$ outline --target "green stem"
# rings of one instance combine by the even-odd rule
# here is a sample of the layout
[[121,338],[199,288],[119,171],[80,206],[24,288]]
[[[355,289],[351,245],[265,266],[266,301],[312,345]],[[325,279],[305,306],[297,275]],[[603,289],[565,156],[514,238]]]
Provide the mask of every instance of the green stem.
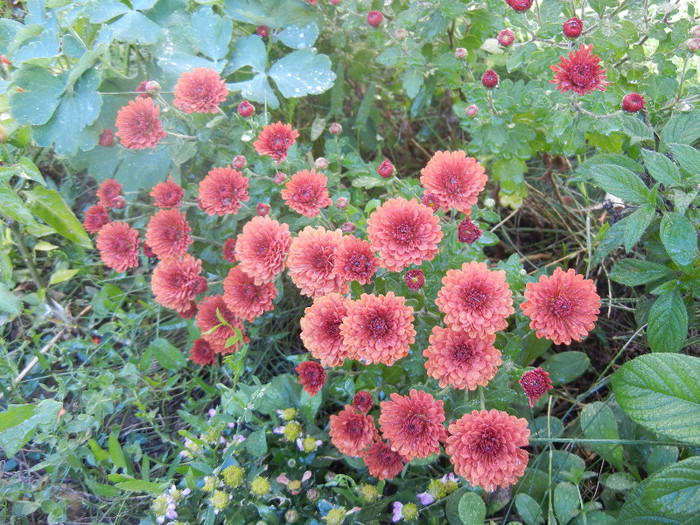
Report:
[[18,228],[13,228],[13,236],[19,251],[30,273],[38,288],[45,288],[41,277],[36,268],[24,242],[22,235]]

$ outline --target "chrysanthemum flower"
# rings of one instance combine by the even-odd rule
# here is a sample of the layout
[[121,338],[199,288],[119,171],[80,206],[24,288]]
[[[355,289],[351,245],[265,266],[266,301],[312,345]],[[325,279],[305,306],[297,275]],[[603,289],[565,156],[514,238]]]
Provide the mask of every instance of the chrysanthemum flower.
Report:
[[443,285],[438,293],[436,304],[441,312],[445,313],[445,323],[455,331],[463,331],[474,337],[484,336],[506,328],[507,324],[506,318],[514,312],[512,305],[512,293],[506,280],[506,273],[502,270],[490,271],[484,262],[471,261],[463,264],[461,270],[450,269],[442,280]]
[[186,319],[190,319],[196,315],[197,309],[197,303],[193,300],[187,303],[176,311],[181,318]]
[[225,260],[231,263],[237,262],[236,257],[236,238],[228,238],[224,243],[222,251],[223,251],[223,256]]
[[187,222],[185,214],[180,212],[176,209],[169,209],[165,210],[159,210],[149,221],[146,232],[146,240],[151,248],[158,258],[167,258],[182,255],[187,252],[189,245],[193,242],[189,234],[191,228]]
[[266,283],[259,286],[255,284],[253,278],[249,277],[238,265],[230,270],[224,281],[224,300],[233,314],[241,318],[249,321],[253,321],[265,312],[274,309],[273,300],[277,295],[277,289],[273,283]]
[[562,92],[573,91],[580,95],[584,95],[596,90],[605,91],[609,83],[606,79],[606,70],[600,67],[600,58],[592,53],[593,45],[586,46],[582,44],[580,48],[570,52],[567,60],[561,55],[559,65],[551,65],[550,69],[555,73],[555,77],[549,82],[556,85],[556,89]]
[[117,134],[123,146],[130,149],[136,149],[155,148],[157,143],[166,136],[159,118],[160,107],[156,106],[151,98],[138,97],[134,100],[130,101],[128,106],[124,106],[118,111],[116,120]]
[[190,351],[190,360],[199,365],[208,365],[213,364],[216,360],[216,354],[207,341],[202,338],[199,338],[194,341]]
[[526,301],[520,306],[526,316],[530,318],[530,328],[536,330],[537,337],[551,340],[556,344],[571,344],[572,340],[581,341],[594,327],[600,307],[600,298],[592,281],[570,269],[566,273],[558,266],[551,277],[542,275],[537,283],[527,283],[524,295]]
[[423,356],[427,358],[425,365],[428,375],[438,380],[440,387],[444,388],[449,385],[453,388],[475,390],[477,386],[485,386],[495,375],[498,367],[501,363],[501,352],[494,347],[495,334],[484,335],[480,337],[473,337],[466,333],[435,326],[429,338],[430,346],[423,352]]
[[404,462],[400,454],[392,450],[390,446],[381,441],[375,441],[363,455],[363,459],[369,470],[369,474],[381,480],[391,480],[403,470],[404,466]]
[[192,71],[182,73],[176,84],[174,92],[174,105],[186,113],[217,113],[219,104],[225,100],[228,95],[226,84],[215,70],[208,68],[197,68]]
[[445,449],[454,465],[455,473],[462,476],[473,486],[480,486],[490,493],[497,487],[505,488],[515,483],[524,472],[528,461],[528,453],[520,447],[528,446],[530,433],[526,420],[495,410],[480,412],[475,410],[470,414],[466,414],[460,419],[449,424]]
[[353,236],[343,236],[339,243],[335,255],[334,272],[346,281],[358,281],[361,285],[368,284],[371,280],[372,276],[376,273],[379,262],[371,245],[368,241],[362,240]]
[[410,270],[404,274],[404,280],[408,288],[413,291],[417,291],[419,289],[424,285],[425,281],[425,277],[423,271],[420,269],[414,269]]
[[271,281],[284,269],[285,259],[289,251],[292,240],[289,230],[289,226],[285,223],[281,224],[268,216],[257,216],[245,224],[237,239],[236,246],[236,256],[242,270],[254,279],[256,286]]
[[111,221],[109,216],[107,208],[100,204],[97,204],[87,209],[85,213],[85,218],[83,224],[85,230],[91,233],[97,233],[105,225]]
[[477,203],[478,195],[484,188],[487,180],[484,168],[472,157],[467,157],[464,151],[437,151],[421,171],[421,183],[428,193],[436,195],[439,203],[445,212],[452,208],[465,213],[469,214],[473,205]]
[[102,226],[97,235],[96,245],[100,253],[103,263],[107,266],[119,272],[123,272],[130,268],[139,266],[138,251],[139,253],[139,232],[124,222],[111,222]]
[[400,271],[412,264],[419,265],[425,260],[432,260],[439,251],[438,245],[444,236],[440,228],[438,216],[433,214],[432,210],[414,200],[408,200],[401,198],[394,198],[388,200],[371,214],[367,221],[367,232],[371,245],[380,255],[380,265],[391,271]]
[[372,416],[358,412],[350,405],[346,405],[345,408],[336,415],[330,415],[330,427],[329,434],[332,444],[342,453],[349,456],[357,456],[361,454],[363,450],[372,444],[379,436]]
[[[198,305],[196,323],[202,333],[202,337],[210,343],[214,352],[224,354],[229,354],[238,351],[244,342],[248,343],[249,339],[245,334],[242,321],[230,311],[221,294],[205,297]],[[243,341],[238,341],[234,344],[228,347],[226,345],[227,341],[236,335],[235,329],[241,330]],[[227,324],[222,323],[217,312],[226,322]]]
[[645,101],[643,96],[638,93],[634,92],[626,95],[625,96],[622,101],[622,110],[631,113],[635,113],[639,111],[645,107]]
[[552,383],[548,373],[540,367],[523,373],[519,382],[527,396],[530,407],[533,408],[535,402],[539,401],[546,392],[552,388]]
[[184,195],[184,191],[173,179],[171,175],[165,182],[160,182],[153,187],[150,193],[151,196],[154,200],[154,205],[163,208],[175,208],[180,206]]
[[378,421],[383,437],[388,440],[390,448],[397,452],[407,461],[417,458],[423,458],[440,452],[440,442],[446,438],[446,432],[444,427],[445,415],[443,407],[443,401],[435,401],[432,395],[423,391],[411,389],[408,396],[402,396],[397,393],[392,393],[389,401],[381,402],[381,413]]
[[320,391],[325,383],[326,379],[326,372],[320,364],[314,361],[306,361],[299,364],[295,369],[299,377],[299,383],[303,386],[303,390],[307,392],[312,397]]
[[458,240],[464,243],[471,244],[480,238],[483,232],[474,222],[467,218],[460,222],[458,229]]
[[352,404],[354,408],[363,413],[368,413],[372,407],[374,403],[372,396],[369,392],[365,391],[358,391],[353,398]]
[[313,297],[324,295],[332,292],[347,293],[349,286],[346,280],[334,272],[335,253],[342,237],[341,230],[329,231],[321,227],[317,228],[307,226],[292,241],[287,262],[290,277],[296,286],[300,288],[302,295]]
[[340,326],[343,342],[346,347],[349,358],[359,360],[366,364],[382,363],[390,366],[397,360],[407,355],[410,345],[414,342],[416,333],[413,324],[414,319],[412,307],[406,305],[404,297],[396,296],[391,291],[384,295],[377,296],[364,294],[357,300],[347,302],[347,313]]
[[298,131],[293,129],[291,125],[277,122],[272,124],[264,126],[256,141],[252,143],[259,155],[267,155],[273,158],[279,164],[287,157],[289,148],[295,143],[299,135]]
[[281,192],[281,196],[289,207],[299,213],[307,217],[312,217],[317,216],[321,209],[331,205],[332,201],[329,197],[327,186],[327,179],[325,175],[313,169],[309,171],[305,169],[294,174],[287,183],[285,188]]
[[143,255],[149,258],[155,258],[156,254],[152,251],[151,247],[149,246],[147,242],[143,242],[142,245]]
[[432,193],[425,193],[421,198],[421,203],[426,206],[430,208],[435,212],[439,211],[440,205],[439,200],[437,195]]
[[96,193],[99,200],[98,203],[108,209],[112,209],[117,204],[118,200],[121,196],[123,185],[114,179],[108,178],[101,183]]
[[213,168],[200,183],[198,196],[201,209],[209,215],[217,214],[221,216],[230,213],[236,214],[241,207],[241,203],[250,200],[247,191],[249,179],[228,165],[224,168]]
[[341,366],[347,356],[343,342],[343,338],[340,332],[340,326],[346,314],[346,301],[343,296],[337,293],[332,293],[327,295],[316,298],[313,304],[305,310],[305,314],[300,321],[302,342],[314,358],[319,359],[323,366]]
[[523,12],[529,9],[532,5],[534,0],[506,0],[506,3],[514,10],[519,12]]
[[[197,295],[206,291],[207,285],[206,279],[200,275],[202,267],[202,262],[188,254],[163,260],[154,269],[151,281],[152,290],[157,302],[166,307],[174,309],[179,312],[189,311],[193,308],[192,303]],[[195,305],[192,314],[196,312]]]

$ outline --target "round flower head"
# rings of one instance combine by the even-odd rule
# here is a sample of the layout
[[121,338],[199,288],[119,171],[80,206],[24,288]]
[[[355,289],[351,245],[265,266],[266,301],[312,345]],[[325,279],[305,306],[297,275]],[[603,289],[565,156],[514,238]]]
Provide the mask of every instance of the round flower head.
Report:
[[416,291],[422,287],[425,283],[425,279],[423,271],[419,269],[410,270],[404,274],[404,279],[406,284],[409,289],[413,291]]
[[507,48],[511,46],[515,40],[515,36],[513,32],[509,29],[503,29],[498,35],[497,39],[500,45]]
[[[185,312],[193,308],[192,303],[197,295],[206,291],[207,285],[206,279],[200,275],[202,262],[188,254],[181,257],[175,257],[162,260],[154,270],[152,276],[151,285],[156,301],[167,308],[171,308],[179,312]],[[196,306],[192,313],[196,312]]]
[[109,147],[114,144],[114,133],[112,128],[105,128],[99,136],[98,141],[99,146]]
[[345,233],[350,233],[355,232],[356,228],[354,224],[350,222],[345,222],[341,227],[341,231]]
[[171,175],[167,181],[158,183],[157,185],[153,187],[150,194],[154,201],[155,206],[163,208],[175,208],[180,206],[184,195],[184,191],[173,179]]
[[253,144],[259,155],[267,155],[273,158],[279,164],[287,157],[289,148],[295,143],[299,135],[298,131],[293,129],[291,125],[279,122],[264,126],[257,139]]
[[216,362],[216,355],[209,343],[202,338],[199,338],[194,341],[190,351],[190,360],[199,365],[210,365]]
[[134,100],[130,101],[128,105],[123,107],[118,111],[116,120],[117,134],[123,146],[130,149],[136,149],[155,148],[157,143],[166,136],[159,118],[160,107],[156,106],[151,98],[143,98],[139,97]]
[[432,193],[425,193],[421,199],[421,203],[426,206],[430,208],[436,213],[440,208],[439,199],[437,195]]
[[315,217],[319,213],[321,209],[329,206],[333,203],[329,196],[327,185],[327,179],[325,175],[313,169],[309,171],[305,169],[294,174],[287,183],[285,188],[281,192],[281,196],[287,205],[295,211],[307,217]]
[[306,308],[304,317],[300,319],[301,331],[300,337],[306,348],[314,358],[319,359],[323,366],[340,366],[347,356],[340,331],[340,325],[346,314],[345,298],[336,292],[324,296],[317,297],[312,305]]
[[438,216],[433,214],[432,210],[414,200],[408,200],[401,198],[394,198],[388,200],[374,211],[367,220],[367,232],[371,245],[380,255],[380,265],[391,271],[401,271],[411,264],[420,265],[423,260],[432,260],[439,251],[438,245],[443,238],[443,234],[440,228]]
[[421,183],[427,191],[437,196],[438,201],[444,211],[454,208],[466,214],[470,213],[472,205],[476,204],[479,193],[484,189],[487,179],[484,168],[472,157],[466,156],[465,151],[454,151],[436,152],[425,167],[421,171]]
[[138,252],[139,254],[139,232],[124,222],[111,222],[101,227],[97,235],[96,245],[100,253],[103,263],[107,266],[119,272],[123,272],[130,268],[139,266]]
[[356,411],[351,405],[346,405],[345,408],[336,415],[330,415],[330,427],[329,434],[332,444],[342,453],[349,456],[357,456],[361,454],[363,450],[372,444],[379,436],[373,417]]
[[383,19],[383,15],[380,11],[376,10],[372,10],[367,13],[367,22],[371,27],[377,28],[381,24]]
[[464,243],[471,244],[478,240],[483,232],[474,222],[467,218],[460,222],[458,229],[458,240]]
[[363,455],[363,459],[369,470],[370,475],[376,477],[380,480],[391,480],[403,470],[404,466],[403,459],[399,453],[392,450],[390,446],[381,441],[375,441]]
[[643,96],[638,93],[629,93],[623,98],[622,103],[622,110],[631,113],[635,113],[639,111],[645,107],[645,101]]
[[[245,336],[241,320],[234,315],[227,306],[222,296],[218,294],[203,299],[198,305],[197,310],[196,323],[202,333],[202,337],[209,342],[214,352],[224,354],[229,354],[238,351],[244,342],[248,342],[249,338]],[[244,341],[237,341],[227,348],[226,344],[229,339],[236,336],[235,329],[240,329]],[[223,324],[219,316],[225,320],[226,324]]]
[[479,110],[478,106],[471,104],[466,108],[465,112],[468,117],[473,118],[478,114]]
[[256,34],[262,38],[266,38],[269,34],[269,29],[268,27],[264,25],[259,25],[256,30]]
[[394,166],[388,159],[384,159],[377,169],[377,173],[384,178],[388,178],[392,176],[395,170]]
[[605,91],[609,83],[606,79],[606,70],[600,67],[600,58],[592,53],[593,45],[586,46],[582,44],[580,48],[569,53],[567,60],[561,55],[559,65],[551,65],[550,69],[555,73],[555,77],[549,82],[556,85],[556,89],[562,92],[573,91],[580,95],[584,95],[595,90]]
[[445,315],[445,323],[455,331],[463,331],[474,337],[484,336],[506,328],[507,324],[506,318],[514,312],[512,305],[512,293],[506,281],[506,273],[502,270],[490,271],[484,262],[471,261],[463,264],[461,270],[450,269],[442,280],[443,285],[438,293],[436,304]]
[[570,268],[566,273],[558,266],[551,277],[542,275],[537,283],[527,283],[524,295],[526,301],[520,306],[526,316],[530,318],[530,328],[536,330],[536,337],[551,340],[556,344],[571,344],[571,340],[580,341],[593,329],[600,306],[600,298],[596,291],[593,281],[582,276]]
[[148,244],[147,242],[143,242],[142,245],[143,253],[146,257],[150,258],[154,258],[157,256],[156,255]]
[[566,37],[570,39],[574,39],[578,37],[581,33],[583,28],[583,22],[579,19],[574,17],[564,22],[563,27],[563,32]]
[[523,12],[529,9],[533,5],[534,0],[506,0],[506,3],[513,9],[519,12]]
[[437,379],[441,388],[449,386],[459,389],[475,390],[479,386],[485,386],[494,377],[501,362],[501,352],[494,347],[495,334],[473,337],[465,333],[435,326],[429,338],[430,345],[422,354],[426,358],[425,367],[429,376]]
[[379,260],[376,256],[369,242],[352,236],[344,236],[339,242],[335,254],[334,267],[334,271],[339,277],[345,281],[358,281],[361,285],[368,284],[371,280],[372,276],[376,273]]
[[197,68],[192,71],[182,73],[176,84],[174,92],[174,105],[186,113],[217,113],[219,104],[225,100],[228,95],[226,84],[215,70],[208,68]]
[[300,288],[302,295],[313,297],[324,295],[332,292],[347,293],[349,285],[342,277],[334,272],[335,254],[343,234],[340,230],[328,231],[321,227],[317,228],[307,226],[292,241],[287,262],[290,277],[296,286]]
[[123,185],[114,179],[108,178],[101,183],[96,193],[99,200],[98,203],[108,209],[112,209],[116,205],[118,200],[121,196]]
[[177,209],[159,210],[149,221],[147,228],[145,237],[151,249],[159,259],[182,255],[187,252],[189,245],[193,242],[189,234],[191,229],[186,219],[185,214],[180,212]]
[[342,127],[339,123],[335,122],[334,122],[330,125],[329,130],[331,134],[336,135],[340,134],[342,131]]
[[190,319],[195,316],[197,309],[196,302],[193,300],[188,303],[180,308],[177,312],[180,317],[184,319]]
[[266,203],[258,203],[256,206],[256,212],[259,216],[263,216],[268,215],[268,214],[270,210],[270,205]]
[[105,225],[111,222],[109,217],[107,208],[100,204],[97,204],[87,209],[85,213],[85,218],[83,224],[85,230],[91,233],[97,233]]
[[499,78],[497,73],[493,69],[489,69],[482,75],[481,82],[483,86],[489,89],[493,88],[497,86],[499,82]]
[[316,395],[322,388],[326,380],[326,372],[320,364],[314,361],[306,361],[299,364],[295,369],[299,376],[299,383],[303,386],[303,390],[309,393],[310,397]]
[[224,243],[222,251],[223,251],[223,256],[225,260],[231,263],[237,262],[236,257],[236,238],[228,238]]
[[374,401],[370,393],[366,391],[358,391],[353,398],[353,407],[357,410],[363,413],[368,413],[373,405]]
[[390,448],[397,452],[407,461],[417,458],[423,458],[440,453],[440,441],[444,441],[446,434],[444,426],[445,416],[442,401],[435,401],[432,395],[425,392],[411,389],[408,396],[402,396],[396,393],[392,393],[389,401],[381,402],[381,414],[378,421],[383,437],[388,440]]
[[138,97],[147,98],[151,98],[153,94],[157,93],[160,89],[160,86],[158,82],[150,80],[143,80],[135,90],[135,91],[139,93]]
[[363,294],[358,300],[347,302],[347,313],[340,326],[343,342],[346,347],[349,358],[359,360],[365,364],[371,364],[382,363],[388,366],[392,365],[395,361],[407,355],[410,345],[414,342],[416,333],[413,324],[414,319],[412,307],[405,305],[405,298],[395,296],[393,292],[378,296]]
[[241,207],[241,203],[250,200],[247,192],[248,184],[248,178],[243,176],[240,172],[233,169],[228,165],[224,168],[215,168],[208,172],[207,176],[200,182],[198,196],[201,209],[209,215],[217,214],[221,216],[230,213],[236,214]]
[[539,401],[544,394],[549,390],[552,389],[552,383],[549,377],[549,374],[540,367],[539,368],[525,372],[519,381],[528,399],[530,407],[533,408],[535,402]]
[[273,283],[266,283],[258,286],[254,282],[253,278],[249,277],[238,265],[230,270],[224,281],[224,300],[230,311],[236,316],[249,321],[253,321],[265,312],[274,309],[273,300],[277,295],[277,290]]
[[515,483],[524,473],[528,460],[528,453],[520,447],[528,446],[530,432],[527,427],[527,421],[497,410],[479,412],[475,410],[470,414],[466,414],[460,419],[449,424],[445,449],[453,464],[455,473],[463,477],[473,486],[480,486],[489,493],[499,487],[505,488]]
[[238,114],[243,118],[247,118],[251,116],[255,113],[255,109],[253,105],[247,100],[243,100],[237,107]]
[[289,226],[285,223],[281,224],[268,216],[256,216],[245,224],[237,239],[236,246],[236,257],[243,271],[253,278],[256,285],[261,285],[267,282],[271,282],[284,268],[285,259],[289,251],[292,240],[289,231]]

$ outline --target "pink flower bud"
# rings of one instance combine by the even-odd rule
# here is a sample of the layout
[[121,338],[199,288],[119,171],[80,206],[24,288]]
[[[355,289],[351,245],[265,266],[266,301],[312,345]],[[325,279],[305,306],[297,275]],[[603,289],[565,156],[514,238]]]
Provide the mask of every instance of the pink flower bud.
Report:
[[245,157],[241,155],[237,155],[233,161],[233,167],[239,170],[245,168],[247,165],[247,161]]
[[464,47],[460,47],[455,49],[455,57],[458,59],[462,59],[466,57],[467,55],[467,51]]
[[350,222],[345,222],[341,227],[341,231],[345,233],[350,233],[354,232],[356,228],[354,224]]
[[336,201],[336,205],[339,209],[343,209],[347,207],[349,203],[348,199],[344,197],[339,197]]
[[469,105],[466,109],[466,115],[471,118],[475,117],[478,114],[479,110],[477,106],[473,104]]
[[285,182],[286,178],[286,174],[282,172],[278,171],[275,176],[274,178],[274,182],[279,185],[283,184]]
[[330,126],[329,130],[331,134],[336,135],[340,134],[342,131],[342,127],[339,123],[335,122],[330,125]]
[[266,203],[258,203],[256,207],[256,211],[259,216],[265,216],[269,213],[270,209],[270,205]]
[[328,165],[328,160],[323,157],[320,157],[315,160],[315,166],[316,168],[321,170],[325,169]]

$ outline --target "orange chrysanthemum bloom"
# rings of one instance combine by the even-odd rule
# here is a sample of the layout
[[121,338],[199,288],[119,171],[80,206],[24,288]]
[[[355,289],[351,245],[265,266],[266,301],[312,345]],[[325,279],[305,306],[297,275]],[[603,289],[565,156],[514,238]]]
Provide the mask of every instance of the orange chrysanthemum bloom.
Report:
[[278,274],[284,269],[285,260],[288,254],[292,240],[289,230],[289,226],[285,223],[281,223],[267,216],[256,216],[243,226],[242,232],[238,235],[236,243],[236,256],[242,270],[254,279],[255,284],[259,285],[273,281]]
[[207,280],[201,275],[202,261],[186,254],[181,257],[175,257],[162,260],[156,267],[153,272],[151,283],[152,290],[157,302],[166,307],[184,313],[195,313],[196,307],[192,303],[197,295],[205,292],[207,287]]
[[124,222],[111,222],[101,227],[97,235],[96,245],[100,253],[103,263],[107,266],[119,272],[123,272],[130,268],[139,266],[138,252],[139,254],[139,232]]
[[202,338],[194,340],[190,353],[190,360],[199,365],[208,365],[213,364],[216,360],[216,354],[208,342]]
[[484,189],[487,179],[484,168],[472,157],[467,157],[464,151],[459,150],[454,152],[444,151],[437,151],[421,171],[421,182],[426,191],[435,196],[445,212],[452,208],[469,215],[472,206],[477,202],[478,194]]
[[217,214],[221,216],[229,213],[236,214],[241,207],[241,203],[250,200],[247,192],[248,184],[248,178],[243,176],[241,172],[234,170],[228,165],[223,168],[215,168],[209,171],[207,175],[199,184],[198,201],[201,209],[209,215]]
[[505,488],[517,482],[517,478],[522,476],[528,463],[528,453],[520,447],[528,446],[530,433],[527,421],[497,410],[485,411],[474,411],[470,414],[466,414],[460,419],[449,424],[445,449],[453,464],[455,473],[462,476],[473,486],[480,486],[490,493],[497,487]]
[[471,261],[463,264],[461,270],[450,269],[442,280],[443,285],[438,294],[436,303],[441,312],[445,313],[445,322],[452,330],[465,332],[473,337],[477,337],[494,333],[507,327],[507,317],[515,312],[512,306],[512,293],[506,280],[506,273],[502,270],[490,271],[484,262]]
[[391,271],[401,271],[412,264],[419,265],[425,260],[432,260],[439,251],[438,245],[444,236],[439,225],[439,219],[430,208],[414,200],[408,200],[401,198],[394,198],[388,200],[371,214],[367,221],[367,231],[370,243],[379,254],[381,259],[380,265]]
[[298,131],[293,129],[291,125],[277,122],[272,124],[264,126],[257,139],[253,144],[259,155],[267,155],[273,158],[279,164],[287,157],[289,148],[295,143],[299,135]]
[[501,362],[501,352],[494,347],[495,334],[486,334],[481,337],[473,337],[466,333],[435,326],[429,338],[430,346],[423,352],[423,356],[427,358],[425,365],[428,375],[438,380],[440,387],[444,388],[449,385],[456,389],[474,390],[479,386],[485,386],[494,377]]
[[342,453],[349,456],[358,456],[379,437],[374,421],[373,417],[357,411],[350,405],[346,405],[345,408],[336,415],[330,415],[330,426],[329,435],[334,446]]
[[128,106],[124,106],[118,111],[116,120],[117,134],[123,146],[130,149],[136,149],[155,148],[157,143],[166,136],[159,118],[160,107],[156,106],[151,98],[138,97],[134,100],[130,101]]
[[[249,338],[245,334],[242,321],[231,312],[221,295],[217,294],[203,299],[198,305],[196,323],[202,333],[202,337],[209,342],[214,352],[226,355],[238,351],[244,342],[249,342]],[[235,329],[241,330],[243,341],[238,341],[230,346],[225,345],[230,338],[235,337]],[[221,317],[228,323],[224,325],[217,314],[217,310]]]
[[219,104],[228,97],[228,90],[225,83],[216,71],[210,68],[197,68],[192,71],[182,73],[176,84],[174,92],[174,105],[186,113],[217,113]]
[[358,281],[361,285],[368,284],[371,280],[372,276],[376,273],[379,262],[371,245],[368,241],[362,240],[353,236],[344,236],[339,243],[336,252],[335,259],[334,272],[341,278],[346,281]]
[[526,301],[520,306],[526,316],[530,318],[530,328],[536,330],[537,337],[551,340],[556,344],[571,344],[572,339],[580,342],[594,327],[600,308],[600,298],[592,281],[570,269],[566,273],[558,266],[551,277],[542,275],[537,283],[527,283],[524,295]]
[[307,226],[292,241],[287,262],[290,277],[296,286],[300,288],[302,295],[313,297],[324,295],[332,292],[345,293],[349,292],[349,285],[343,278],[334,272],[334,264],[336,249],[342,237],[341,230],[329,231],[321,227],[317,228]]
[[606,91],[606,86],[610,84],[606,79],[606,70],[600,66],[600,57],[592,53],[593,45],[586,47],[583,43],[579,48],[568,54],[568,60],[561,55],[559,64],[549,66],[556,76],[549,82],[556,85],[555,89],[564,93],[571,90],[580,95],[588,94],[595,90]]
[[326,372],[320,364],[314,361],[306,361],[299,364],[295,369],[299,377],[299,384],[303,385],[303,390],[305,391],[312,397],[320,391],[325,383],[326,379]]
[[91,233],[97,233],[105,225],[111,222],[107,208],[100,204],[97,204],[87,209],[85,213],[85,218],[83,224],[85,230]]
[[404,297],[396,296],[391,291],[384,295],[377,296],[364,294],[357,300],[347,302],[347,313],[341,324],[340,329],[347,352],[349,358],[359,360],[365,364],[383,363],[388,366],[392,365],[395,361],[407,355],[410,345],[414,342],[416,333],[413,324],[414,319],[412,307],[406,305]]
[[319,359],[323,366],[338,366],[342,365],[347,355],[340,330],[340,326],[346,314],[346,301],[343,296],[337,293],[331,293],[327,295],[315,298],[314,303],[305,310],[305,315],[300,319],[301,331],[300,337],[305,346],[314,358]]
[[113,209],[119,202],[123,187],[124,186],[114,179],[108,178],[101,183],[96,193],[99,200],[98,203],[108,209]]
[[259,286],[255,284],[253,278],[250,277],[238,266],[232,268],[224,281],[224,292],[223,297],[226,304],[231,312],[242,319],[253,321],[265,312],[274,309],[273,300],[277,295],[277,289],[273,283],[266,283]]
[[174,208],[179,207],[184,196],[184,191],[173,179],[171,175],[167,181],[158,183],[152,189],[150,193],[154,200],[154,205],[163,208]]
[[432,395],[423,391],[411,389],[408,396],[402,396],[393,392],[389,401],[381,402],[381,413],[378,421],[383,437],[388,440],[390,448],[399,453],[407,462],[415,458],[423,458],[440,453],[440,442],[445,440],[446,432],[444,427],[445,415],[443,407],[443,400],[435,401]]
[[313,169],[309,171],[305,169],[294,174],[287,183],[285,188],[281,192],[281,196],[289,207],[295,211],[307,217],[314,217],[319,214],[320,210],[331,205],[332,201],[329,197],[327,186],[327,179],[325,175]]
[[176,209],[169,209],[167,210],[159,210],[149,221],[145,236],[148,244],[153,252],[160,259],[182,255],[187,252],[189,246],[193,241],[189,234],[191,228],[187,222],[185,214],[180,212]]
[[375,441],[363,455],[363,459],[369,470],[369,474],[381,480],[391,480],[400,473],[404,467],[404,463],[403,459],[399,453],[392,450],[390,446],[381,441]]

